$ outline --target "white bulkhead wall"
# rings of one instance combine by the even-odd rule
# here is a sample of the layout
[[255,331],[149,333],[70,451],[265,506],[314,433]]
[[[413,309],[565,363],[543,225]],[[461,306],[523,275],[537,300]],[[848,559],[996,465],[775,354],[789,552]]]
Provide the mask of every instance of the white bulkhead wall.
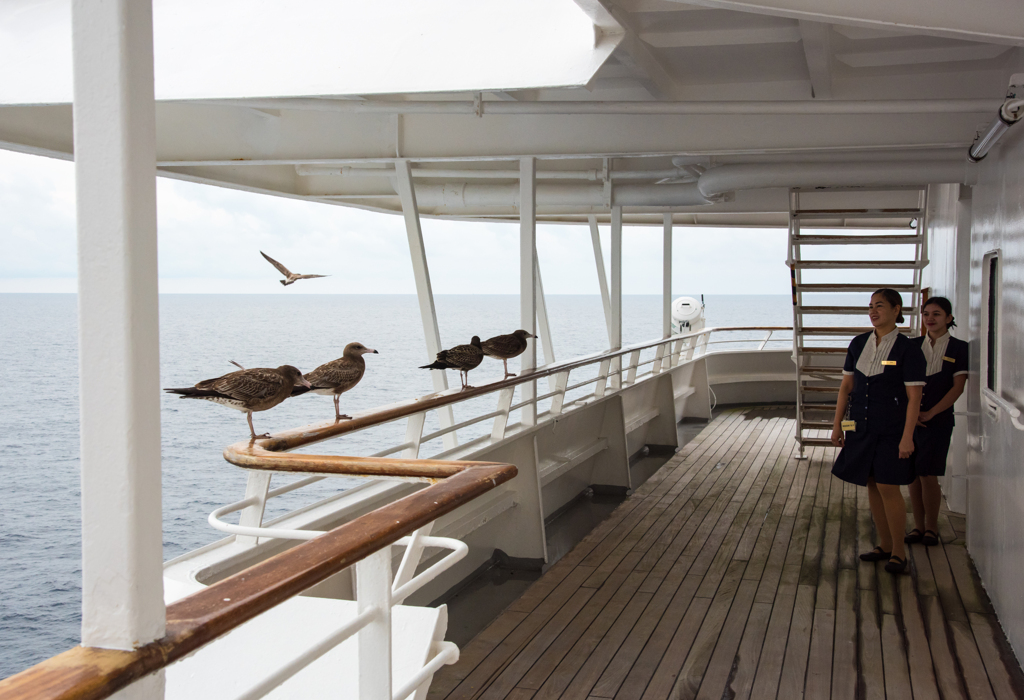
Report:
[[[1024,216],[1024,129],[1011,130],[980,164],[978,184],[972,188],[946,186],[930,188],[934,210],[928,225],[931,263],[925,280],[935,294],[943,294],[955,301],[954,313],[958,318],[957,336],[969,341],[971,374],[967,386],[967,415],[956,418],[966,432],[966,464],[958,464],[955,469],[967,472],[966,487],[946,486],[954,506],[959,488],[966,488],[967,537],[969,550],[1011,645],[1019,656],[1024,650],[1024,598],[1020,594],[1020,572],[1024,563],[1024,467],[1020,455],[1024,453],[1024,432],[1016,429],[1005,410],[989,410],[981,393],[985,380],[982,361],[983,260],[988,252],[999,250],[1002,275],[999,344],[1001,397],[1012,406],[1024,407],[1024,332]],[[963,236],[970,233],[969,266],[964,259],[967,243]],[[950,260],[959,251],[959,261]]]

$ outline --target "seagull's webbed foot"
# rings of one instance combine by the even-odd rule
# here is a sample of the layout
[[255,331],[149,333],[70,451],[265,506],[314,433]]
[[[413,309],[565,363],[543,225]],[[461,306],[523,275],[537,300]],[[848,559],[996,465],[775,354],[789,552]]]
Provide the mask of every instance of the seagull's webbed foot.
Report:
[[262,439],[268,439],[272,436],[268,433],[266,433],[259,435],[251,434],[250,438],[250,442],[254,442],[255,440]]
[[338,422],[342,420],[352,420],[352,416],[345,414],[337,414],[336,417],[336,422]]
[[514,373],[506,372],[503,378],[504,379],[506,379],[510,377],[514,377],[517,376],[516,373]]

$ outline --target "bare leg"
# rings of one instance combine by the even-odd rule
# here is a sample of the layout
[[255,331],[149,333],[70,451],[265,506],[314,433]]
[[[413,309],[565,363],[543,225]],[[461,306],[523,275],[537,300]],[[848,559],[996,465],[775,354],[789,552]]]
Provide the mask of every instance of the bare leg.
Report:
[[257,436],[255,433],[253,424],[252,419],[252,411],[247,412],[247,421],[250,428],[251,440],[266,438],[270,437],[269,433],[265,433],[261,435]]
[[[924,520],[925,528],[937,533],[937,523],[939,511],[941,507],[941,489],[939,485],[937,476],[932,475],[919,477],[918,482],[920,482],[921,498],[923,502]],[[915,511],[915,520],[917,519],[917,515]]]
[[507,359],[503,359],[504,369],[504,378],[508,379],[507,378],[512,376],[516,376],[515,373],[511,373],[508,371],[507,364]]
[[879,545],[884,552],[893,552],[893,537],[890,531],[886,515],[885,506],[877,485],[873,479],[869,477],[868,484],[869,502],[870,508],[879,536]]
[[925,521],[925,508],[922,496],[922,480],[929,477],[918,477],[909,487],[910,496],[915,528],[923,534],[926,528]]
[[876,484],[877,489],[884,504],[884,511],[888,529],[893,545],[892,556],[907,559],[903,540],[900,535],[905,532],[906,522],[906,504],[898,485],[884,484]]

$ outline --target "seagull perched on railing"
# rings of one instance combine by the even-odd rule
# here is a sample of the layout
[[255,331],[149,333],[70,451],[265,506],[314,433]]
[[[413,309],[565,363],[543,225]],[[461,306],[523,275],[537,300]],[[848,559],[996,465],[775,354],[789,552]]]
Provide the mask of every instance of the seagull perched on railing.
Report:
[[294,386],[310,387],[310,383],[304,379],[300,370],[290,365],[284,365],[277,368],[253,368],[232,372],[217,378],[201,381],[192,387],[163,389],[167,392],[177,394],[186,399],[200,399],[214,402],[246,413],[252,440],[269,437],[269,433],[256,436],[252,421],[252,413],[267,410],[279,404],[289,397]]
[[283,265],[261,251],[261,255],[277,269],[280,273],[284,275],[286,279],[279,281],[283,286],[287,286],[301,279],[308,279],[326,277],[329,275],[301,274],[296,274],[291,272]]
[[458,345],[446,350],[442,350],[436,354],[436,361],[431,364],[419,367],[425,369],[459,369],[462,381],[462,390],[473,388],[468,385],[468,372],[478,366],[482,361],[484,355],[479,336],[473,336],[469,345]]
[[516,375],[509,372],[507,366],[507,360],[518,356],[526,350],[528,345],[528,339],[539,337],[521,329],[515,331],[511,334],[501,335],[490,338],[482,343],[482,348],[484,355],[497,359],[503,359],[505,378]]
[[336,421],[343,419],[351,419],[351,416],[340,414],[339,402],[341,394],[352,389],[361,379],[365,371],[365,362],[362,356],[366,354],[379,354],[377,350],[368,348],[358,341],[346,345],[342,357],[319,366],[314,370],[306,374],[305,378],[309,383],[308,387],[297,386],[292,389],[292,396],[309,392],[333,396],[336,417]]

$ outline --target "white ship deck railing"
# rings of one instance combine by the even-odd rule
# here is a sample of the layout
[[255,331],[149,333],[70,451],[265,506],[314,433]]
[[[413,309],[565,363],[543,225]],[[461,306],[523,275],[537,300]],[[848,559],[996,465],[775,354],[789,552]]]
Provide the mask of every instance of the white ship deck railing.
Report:
[[[265,695],[354,635],[359,649],[359,697],[369,700],[403,700],[425,685],[437,669],[458,659],[458,647],[448,642],[435,643],[425,664],[393,692],[390,659],[391,639],[391,609],[466,555],[466,545],[456,539],[429,536],[433,521],[516,476],[514,464],[417,458],[420,444],[493,418],[490,439],[503,439],[511,411],[551,399],[550,407],[536,419],[553,420],[563,412],[705,356],[713,345],[746,344],[763,351],[770,342],[791,344],[791,339],[772,339],[775,332],[792,330],[784,327],[735,327],[706,329],[550,365],[482,387],[442,393],[385,407],[343,422],[328,422],[281,433],[268,439],[236,443],[223,452],[228,462],[266,476],[264,490],[247,498],[213,512],[211,523],[240,537],[305,539],[302,543],[166,606],[166,636],[132,651],[77,647],[0,682],[0,700],[20,698],[102,699],[190,655],[254,618],[347,568],[355,566],[357,615],[236,697],[254,700]],[[426,482],[431,485],[326,532],[260,528],[266,500],[307,486],[329,475]],[[407,417],[406,441],[369,457],[301,454],[289,451]],[[423,434],[425,413],[491,393],[499,393],[497,409],[431,433]],[[555,388],[547,393],[513,405],[515,386],[551,377]],[[451,551],[418,575],[413,575],[427,546]],[[312,475],[270,491],[270,476],[277,471]],[[597,365],[597,376],[569,385],[570,373]],[[391,546],[406,547],[398,572],[392,577]],[[241,510],[240,526],[232,526],[219,520],[224,514]],[[757,334],[752,338],[713,338],[725,334]],[[566,395],[575,389],[590,392],[567,400]],[[641,359],[645,351],[653,351],[653,357]],[[246,514],[258,512],[254,523]]]

